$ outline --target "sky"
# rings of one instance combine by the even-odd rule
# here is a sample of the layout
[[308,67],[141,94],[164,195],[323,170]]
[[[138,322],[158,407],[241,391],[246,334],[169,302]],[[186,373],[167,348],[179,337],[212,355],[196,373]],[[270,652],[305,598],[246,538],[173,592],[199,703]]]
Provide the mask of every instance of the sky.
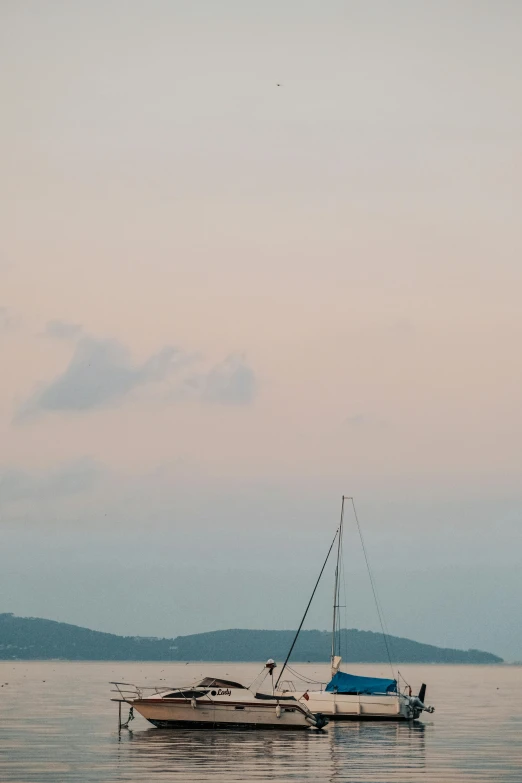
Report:
[[[296,628],[337,525],[342,494],[354,496],[390,633],[444,646],[486,649],[511,660],[522,660],[522,405],[521,215],[522,191],[522,5],[515,0],[366,1],[102,0],[4,0],[0,5],[0,189],[2,224],[0,244],[0,611],[55,619],[116,633],[173,636],[224,628]],[[379,630],[353,518],[346,517],[346,626]],[[334,575],[329,566],[305,627],[329,628]]]

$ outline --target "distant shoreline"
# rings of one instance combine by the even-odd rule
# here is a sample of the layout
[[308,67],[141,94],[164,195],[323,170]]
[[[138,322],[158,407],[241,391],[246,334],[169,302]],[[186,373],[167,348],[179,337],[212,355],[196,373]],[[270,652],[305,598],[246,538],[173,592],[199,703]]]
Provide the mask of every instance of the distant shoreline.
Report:
[[[42,618],[23,618],[4,612],[0,617],[0,660],[26,660],[170,662],[252,663],[265,661],[269,658],[280,661],[285,659],[295,634],[293,630],[269,630],[233,629],[167,638],[120,636]],[[461,650],[434,646],[399,637],[387,636],[387,645],[382,634],[354,629],[341,629],[339,636],[339,650],[346,667],[352,664],[388,664],[390,659],[401,664],[502,664],[504,659],[491,653],[475,649]],[[300,635],[291,660],[295,663],[328,663],[330,659],[331,637],[329,631],[303,630]]]

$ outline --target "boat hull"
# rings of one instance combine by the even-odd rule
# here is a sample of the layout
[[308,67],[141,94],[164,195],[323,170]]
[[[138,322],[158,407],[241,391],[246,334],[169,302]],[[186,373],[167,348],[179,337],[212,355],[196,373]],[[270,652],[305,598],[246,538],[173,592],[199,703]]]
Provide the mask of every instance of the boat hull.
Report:
[[[307,692],[308,698],[306,702],[308,708],[313,712],[321,712],[331,721],[356,720],[411,720],[418,716],[411,710],[407,697],[392,695],[364,695],[336,694],[328,692]],[[300,694],[296,694],[296,698],[300,699]]]
[[254,705],[244,704],[236,706],[228,704],[204,704],[192,707],[190,703],[169,703],[164,700],[153,701],[149,699],[132,701],[133,708],[153,725],[159,728],[210,728],[263,728],[303,730],[308,730],[310,725],[301,712],[290,708],[281,708],[279,718],[273,705]]
[[257,730],[286,730],[307,729],[311,727],[300,725],[290,725],[279,722],[277,724],[269,723],[227,722],[211,723],[207,721],[189,721],[153,720],[149,718],[147,721],[157,728],[162,729],[219,729],[228,730],[226,729]]

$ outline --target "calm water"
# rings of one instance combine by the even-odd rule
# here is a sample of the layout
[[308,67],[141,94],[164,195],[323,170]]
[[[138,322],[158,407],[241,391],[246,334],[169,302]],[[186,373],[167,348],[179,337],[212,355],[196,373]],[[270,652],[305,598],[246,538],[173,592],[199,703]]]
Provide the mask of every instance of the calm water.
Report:
[[[252,681],[261,667],[256,664],[133,664],[123,663],[1,662],[0,669],[0,780],[4,783],[134,782],[165,781],[278,781],[390,782],[423,780],[427,783],[453,783],[457,781],[522,782],[522,667],[474,667],[404,666],[402,670],[414,687],[424,680],[428,683],[427,701],[436,707],[436,713],[415,724],[331,724],[325,732],[166,731],[155,729],[138,716],[129,731],[117,732],[117,705],[109,702],[109,679],[151,684],[181,685],[208,674],[229,675],[246,682]],[[300,664],[296,668],[310,676],[327,677],[328,667]],[[351,666],[350,671],[387,676],[389,672],[382,666]]]

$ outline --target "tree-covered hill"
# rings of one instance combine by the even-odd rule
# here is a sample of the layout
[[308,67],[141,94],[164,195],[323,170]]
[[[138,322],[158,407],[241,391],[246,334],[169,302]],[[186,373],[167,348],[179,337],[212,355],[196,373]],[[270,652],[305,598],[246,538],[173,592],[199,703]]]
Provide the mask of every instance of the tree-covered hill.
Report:
[[[83,660],[187,661],[263,661],[271,657],[279,661],[285,659],[295,631],[252,630],[236,629],[197,634],[170,639],[139,637],[127,637],[95,631],[64,623],[38,618],[21,618],[9,613],[0,614],[0,660],[43,660],[48,659]],[[490,653],[474,650],[465,651],[436,647],[397,637],[389,637],[392,656],[397,663],[423,663],[478,664],[501,663],[502,659]],[[351,629],[342,631],[341,652],[346,663],[365,662],[385,662],[387,658],[384,642],[381,634]],[[330,654],[330,634],[324,631],[310,630],[301,633],[292,656],[293,661],[327,662]]]

